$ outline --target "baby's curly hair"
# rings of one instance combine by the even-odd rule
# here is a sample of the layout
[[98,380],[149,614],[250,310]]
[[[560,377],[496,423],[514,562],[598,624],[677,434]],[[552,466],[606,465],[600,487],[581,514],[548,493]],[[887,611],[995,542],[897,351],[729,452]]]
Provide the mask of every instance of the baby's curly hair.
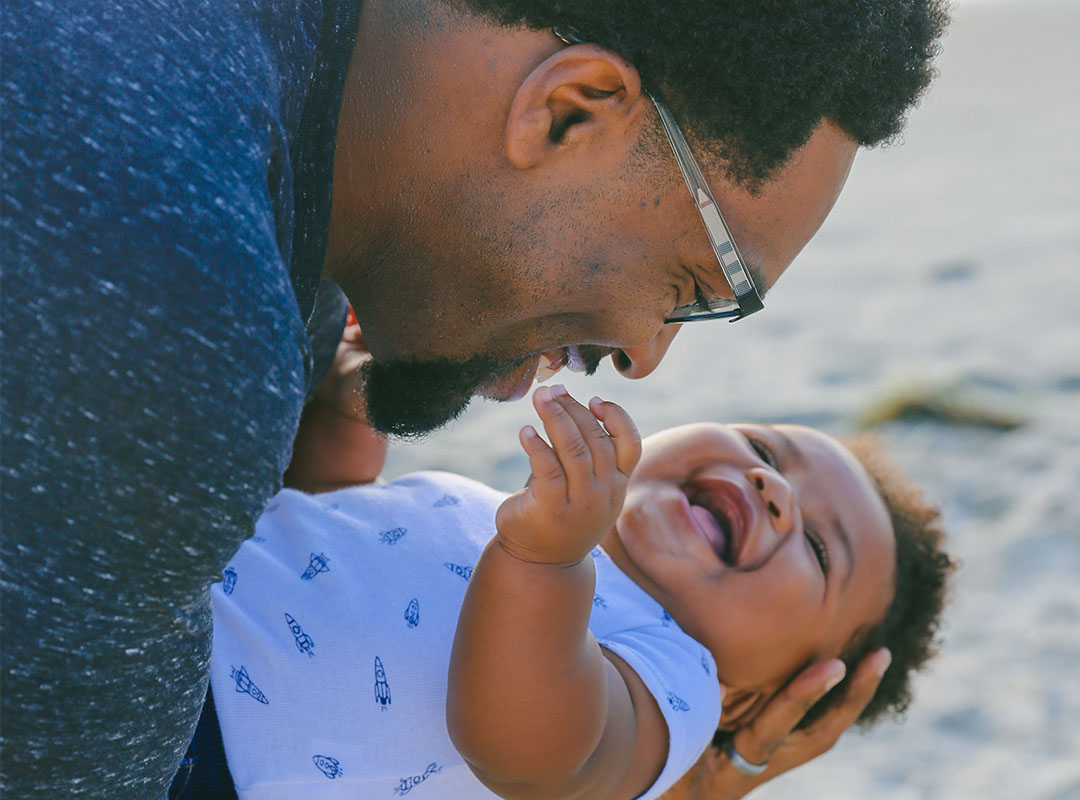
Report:
[[886,452],[879,439],[868,434],[842,441],[869,474],[885,504],[892,522],[896,546],[895,594],[882,620],[869,629],[858,633],[842,657],[848,669],[845,679],[816,704],[800,723],[799,728],[809,726],[826,711],[842,702],[857,665],[866,654],[883,645],[892,652],[892,662],[870,702],[857,719],[860,727],[867,727],[887,716],[899,716],[906,710],[912,699],[910,680],[914,672],[922,668],[938,651],[938,633],[951,575],[957,563],[942,549],[945,535],[940,523],[940,510],[928,503],[922,492]]
[[945,0],[764,0],[757,3],[632,0],[450,0],[454,4],[502,24],[542,29],[557,26],[574,29],[583,39],[617,51],[638,69],[646,89],[664,99],[690,137],[718,144],[709,150],[721,159],[730,178],[754,192],[807,140],[823,118],[832,120],[863,146],[893,139],[903,127],[906,111],[915,104],[935,74],[931,62],[939,50],[938,40],[949,20]]

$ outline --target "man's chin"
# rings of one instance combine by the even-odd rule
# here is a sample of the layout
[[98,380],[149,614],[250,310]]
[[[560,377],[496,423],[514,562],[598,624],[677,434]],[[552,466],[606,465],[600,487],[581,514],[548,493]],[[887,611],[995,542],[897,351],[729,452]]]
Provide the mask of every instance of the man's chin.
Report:
[[[396,360],[380,363],[368,361],[361,368],[361,382],[368,422],[381,434],[402,438],[419,438],[460,417],[474,396],[500,391],[503,386],[513,381],[516,387],[522,383],[522,372],[530,372],[525,392],[535,370],[535,360],[531,370],[526,366],[530,359],[505,360],[475,357],[460,362],[448,359],[416,360]],[[496,399],[509,399],[509,394],[505,397],[494,395]]]
[[527,394],[533,383],[538,367],[538,360],[534,357],[526,360],[519,367],[508,374],[497,378],[479,389],[477,394],[487,399],[503,402],[509,402],[519,400]]
[[[532,355],[514,359],[503,359],[478,356],[463,360],[450,359],[366,361],[361,368],[361,384],[369,423],[382,434],[402,438],[419,438],[460,417],[475,395],[498,401],[513,401],[525,396],[533,384],[541,360],[540,356]],[[572,369],[591,375],[610,352],[609,348],[594,346],[566,347],[574,352],[573,357],[560,360],[559,364],[570,363]]]

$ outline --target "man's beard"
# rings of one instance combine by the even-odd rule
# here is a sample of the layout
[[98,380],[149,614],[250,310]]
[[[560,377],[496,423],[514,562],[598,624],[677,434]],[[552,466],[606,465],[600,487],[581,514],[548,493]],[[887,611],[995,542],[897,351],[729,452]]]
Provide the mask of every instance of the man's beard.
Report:
[[[464,412],[472,398],[496,380],[513,372],[535,356],[510,359],[475,356],[464,360],[442,358],[421,360],[413,359],[396,359],[383,362],[367,361],[360,367],[361,389],[365,403],[368,423],[381,434],[405,438],[418,438],[456,419]],[[586,375],[592,375],[608,352],[606,348],[583,346],[578,348],[586,367]]]

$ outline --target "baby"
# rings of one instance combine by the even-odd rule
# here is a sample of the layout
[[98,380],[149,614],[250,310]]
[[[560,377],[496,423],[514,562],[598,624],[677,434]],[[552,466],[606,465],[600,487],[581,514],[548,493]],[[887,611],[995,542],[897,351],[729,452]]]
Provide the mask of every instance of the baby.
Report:
[[[520,435],[533,472],[523,490],[509,497],[458,475],[414,473],[389,484],[347,485],[373,479],[382,459],[351,467],[340,458],[295,458],[291,481],[321,493],[282,490],[214,587],[213,698],[232,778],[240,797],[416,797],[657,798],[687,772],[718,733],[742,725],[799,670],[815,660],[839,656],[851,665],[872,648],[889,646],[895,659],[863,719],[906,705],[909,673],[929,658],[951,562],[941,551],[937,516],[902,479],[816,430],[798,426],[695,424],[663,431],[641,443],[632,421],[619,406],[596,399],[582,407],[560,387],[536,390],[533,400],[550,444],[529,426]],[[332,435],[306,420],[305,441],[332,440],[352,454],[348,436],[371,436],[362,425],[337,420]],[[819,706],[843,695],[842,682]]]

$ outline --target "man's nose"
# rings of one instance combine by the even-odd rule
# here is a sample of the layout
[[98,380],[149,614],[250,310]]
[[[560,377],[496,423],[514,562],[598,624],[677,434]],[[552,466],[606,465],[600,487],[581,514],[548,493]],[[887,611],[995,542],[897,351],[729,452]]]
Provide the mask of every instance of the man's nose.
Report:
[[778,534],[787,535],[792,529],[795,507],[795,497],[790,485],[784,477],[773,470],[755,467],[747,471],[747,477],[755,488],[767,512],[771,525]]
[[662,360],[681,326],[677,324],[664,324],[649,342],[640,346],[616,349],[611,354],[612,361],[617,371],[625,377],[633,379],[643,378],[652,373]]

